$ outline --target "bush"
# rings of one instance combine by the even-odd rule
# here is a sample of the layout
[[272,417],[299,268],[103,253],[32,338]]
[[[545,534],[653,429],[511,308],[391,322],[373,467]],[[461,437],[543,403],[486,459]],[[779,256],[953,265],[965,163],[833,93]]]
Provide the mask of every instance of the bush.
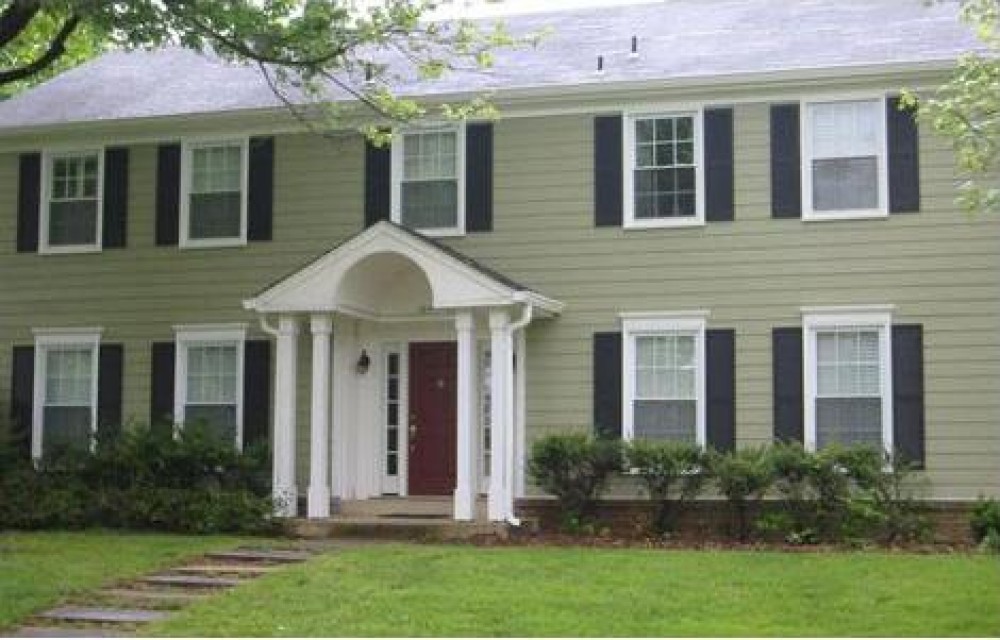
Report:
[[593,517],[593,508],[596,501],[603,492],[611,475],[622,470],[622,446],[620,440],[600,439],[581,434],[547,436],[535,441],[532,446],[528,464],[529,473],[538,486],[557,498],[563,526],[574,531]]
[[274,530],[267,450],[256,448],[242,453],[235,450],[230,441],[216,440],[204,429],[193,425],[174,438],[171,429],[128,428],[115,437],[98,442],[93,452],[67,451],[45,457],[34,466],[25,461],[0,470],[0,526],[20,529],[71,528],[94,526],[186,532],[233,532],[256,533]]
[[740,541],[745,542],[751,538],[751,524],[750,515],[751,507],[758,511],[760,502],[774,481],[773,461],[768,446],[742,449],[725,453],[714,452],[710,457],[710,468],[720,492],[727,498],[733,513],[733,528]]
[[677,517],[684,504],[698,495],[706,481],[706,455],[698,445],[675,442],[656,442],[637,440],[628,444],[625,449],[627,464],[642,480],[651,499],[656,502],[656,515],[653,522],[654,531],[661,534],[675,530]]
[[970,528],[974,541],[985,550],[1000,553],[1000,501],[994,498],[988,499],[981,497],[973,508],[970,520]]

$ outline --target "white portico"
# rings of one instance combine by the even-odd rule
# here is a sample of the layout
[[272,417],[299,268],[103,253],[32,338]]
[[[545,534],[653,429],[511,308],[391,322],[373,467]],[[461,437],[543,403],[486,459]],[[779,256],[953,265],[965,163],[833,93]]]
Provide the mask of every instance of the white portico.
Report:
[[[525,330],[530,322],[559,313],[562,305],[525,288],[420,235],[388,222],[379,222],[244,304],[260,314],[265,328],[276,336],[274,396],[273,483],[280,515],[294,517],[299,494],[306,493],[308,518],[329,518],[331,497],[354,501],[384,495],[453,495],[455,519],[474,520],[477,495],[486,490],[488,520],[511,521],[515,496],[523,491]],[[296,486],[297,444],[300,334],[307,334],[310,356],[308,395],[308,487]]]

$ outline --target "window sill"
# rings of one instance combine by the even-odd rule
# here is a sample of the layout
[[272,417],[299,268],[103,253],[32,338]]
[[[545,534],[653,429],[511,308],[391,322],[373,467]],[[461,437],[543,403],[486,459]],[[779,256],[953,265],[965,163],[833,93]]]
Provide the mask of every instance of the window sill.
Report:
[[463,229],[455,228],[443,228],[425,229],[409,227],[405,228],[428,237],[462,237],[466,235],[466,233]]
[[67,245],[65,246],[40,246],[38,253],[41,255],[64,255],[85,254],[102,253],[102,245]]
[[807,211],[803,210],[802,221],[807,222],[822,222],[852,220],[881,219],[887,219],[889,215],[887,210],[850,210],[828,211],[820,213]]
[[179,243],[179,249],[203,249],[226,248],[242,247],[248,244],[246,240],[242,238],[219,238],[221,239],[191,240],[193,239],[183,240]]
[[694,217],[692,218],[658,219],[648,220],[642,220],[626,219],[623,225],[623,229],[628,230],[642,230],[672,228],[679,228],[702,227],[706,226],[705,219]]

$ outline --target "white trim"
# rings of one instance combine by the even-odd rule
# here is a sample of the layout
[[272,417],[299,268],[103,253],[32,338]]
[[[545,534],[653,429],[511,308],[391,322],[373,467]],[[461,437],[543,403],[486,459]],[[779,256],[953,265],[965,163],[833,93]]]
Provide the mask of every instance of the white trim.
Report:
[[685,311],[653,317],[648,315],[634,319],[622,318],[623,347],[622,352],[622,384],[623,390],[622,415],[623,439],[629,441],[634,437],[635,365],[636,358],[635,345],[635,337],[675,333],[693,335],[695,339],[696,372],[695,377],[696,409],[695,443],[702,447],[707,446],[707,434],[706,413],[707,409],[705,336],[707,312]]
[[[869,92],[841,92],[812,95],[800,101],[800,149],[801,153],[800,172],[802,187],[801,194],[802,220],[808,222],[889,218],[888,195],[889,188],[888,165],[889,154],[886,115],[886,94]],[[838,102],[875,102],[878,106],[877,128],[879,154],[877,158],[878,206],[874,209],[830,210],[818,212],[813,209],[813,194],[812,165],[813,155],[811,129],[812,122],[811,105]]]
[[183,428],[185,420],[185,408],[187,401],[188,348],[192,346],[236,346],[237,351],[236,374],[236,422],[235,447],[242,450],[244,422],[244,368],[246,333],[246,325],[230,323],[215,325],[174,325],[175,337],[174,420],[178,428]]
[[[409,410],[404,406],[403,373],[403,355],[405,351],[398,342],[383,343],[381,350],[381,365],[378,369],[380,377],[380,419],[381,432],[380,467],[382,478],[380,492],[385,495],[404,495],[403,486],[406,480],[402,476],[404,449],[406,450],[407,428],[404,424]],[[396,475],[389,475],[387,467],[388,451],[388,407],[389,403],[388,390],[389,369],[388,360],[393,354],[398,358],[396,378],[397,384],[397,397],[395,401],[397,407]]]
[[875,313],[892,313],[896,308],[896,304],[865,304],[863,305],[805,306],[799,308],[803,316],[810,315],[855,315]]
[[856,308],[841,307],[837,313],[807,313],[803,315],[803,334],[804,446],[808,451],[815,451],[818,442],[815,408],[817,393],[817,332],[826,329],[878,329],[880,346],[880,372],[882,444],[884,451],[892,453],[894,445],[893,432],[892,314],[887,311],[860,311]]
[[414,229],[425,235],[436,237],[462,236],[466,235],[466,200],[465,187],[467,170],[466,163],[466,124],[463,122],[454,124],[439,124],[417,127],[410,127],[394,133],[391,148],[391,220],[397,224],[403,225],[401,213],[402,200],[403,150],[406,135],[438,132],[445,133],[454,132],[456,137],[456,147],[455,160],[457,199],[456,226],[450,227]]
[[[94,146],[85,148],[51,147],[42,151],[41,158],[38,252],[42,254],[66,254],[97,253],[102,251],[103,243],[103,213],[105,169],[104,157],[105,151],[103,147]],[[97,166],[95,232],[95,242],[90,244],[58,245],[53,247],[49,242],[53,170],[52,165],[57,158],[86,157],[96,154]]]
[[72,329],[40,328],[31,330],[35,336],[34,357],[31,455],[36,461],[43,456],[44,424],[44,414],[47,373],[47,354],[49,349],[63,347],[88,347],[91,351],[91,449],[94,445],[97,427],[100,344],[103,330],[99,328],[78,328]]
[[708,319],[712,313],[708,310],[687,310],[685,311],[652,311],[630,312],[619,312],[618,317],[623,321],[654,320],[652,321],[660,320],[664,318],[679,319]]
[[[642,229],[705,226],[705,169],[704,146],[704,105],[673,104],[658,109],[648,106],[643,109],[628,109],[623,112],[623,147],[622,151],[623,165],[623,229]],[[637,120],[644,119],[673,117],[693,117],[693,152],[695,175],[695,215],[691,217],[683,217],[648,219],[635,219],[634,179],[635,163],[635,124]]]
[[[183,249],[231,247],[247,245],[248,221],[249,155],[249,136],[239,136],[237,137],[211,138],[187,138],[182,141],[179,207],[179,247]],[[238,237],[199,239],[190,237],[190,204],[193,164],[193,153],[195,149],[217,146],[239,146],[241,161],[241,211],[240,232]]]

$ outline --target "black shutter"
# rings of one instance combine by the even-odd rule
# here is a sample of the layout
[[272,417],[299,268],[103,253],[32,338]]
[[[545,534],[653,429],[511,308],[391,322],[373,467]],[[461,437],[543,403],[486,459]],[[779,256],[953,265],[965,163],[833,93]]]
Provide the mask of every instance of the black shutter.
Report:
[[775,440],[804,442],[803,337],[802,328],[775,328],[772,333],[773,343],[773,415]]
[[706,414],[707,440],[708,445],[719,451],[731,451],[735,445],[735,332],[731,329],[711,329],[706,331],[706,393],[707,397]]
[[893,325],[892,333],[893,418],[895,451],[903,458],[922,469],[925,462],[925,426],[924,403],[923,345],[921,325]]
[[391,146],[376,147],[370,141],[366,141],[365,160],[365,227],[371,226],[378,222],[390,219],[391,205]]
[[152,343],[151,358],[151,388],[150,411],[150,425],[153,430],[164,429],[172,431],[174,406],[174,383],[176,347],[174,342]]
[[262,340],[260,341],[247,341],[244,346],[244,395],[243,418],[243,443],[244,447],[267,443],[269,435],[270,413],[270,342]]
[[103,219],[102,242],[103,248],[120,248],[126,246],[127,232],[127,220],[129,185],[129,149],[124,147],[114,147],[105,149],[104,156]]
[[41,155],[37,153],[21,154],[19,161],[18,205],[17,220],[17,232],[16,247],[18,252],[34,252],[38,251],[39,227],[39,215],[41,196]]
[[11,399],[10,407],[11,429],[11,444],[16,452],[25,459],[30,458],[33,415],[34,353],[34,346],[14,346],[12,356]]
[[705,218],[710,222],[734,220],[734,143],[733,112],[732,108],[714,108],[705,110],[704,114],[705,156],[704,160],[706,169]]
[[179,229],[180,182],[181,160],[181,148],[179,144],[164,144],[159,146],[158,153],[156,196],[156,244],[160,246],[178,245]]
[[473,123],[466,126],[466,231],[492,231],[493,225],[493,123]]
[[593,340],[593,417],[596,434],[602,437],[617,438],[622,437],[622,334],[618,332],[594,333]]
[[97,404],[98,443],[107,443],[117,438],[122,427],[122,415],[123,355],[123,346],[119,344],[101,344],[99,350],[98,396]]
[[594,121],[594,186],[595,226],[623,226],[623,149],[622,144],[623,124],[621,115],[597,116]]
[[914,113],[910,110],[900,110],[900,100],[898,96],[888,97],[886,110],[888,147],[889,155],[888,161],[889,181],[889,209],[891,213],[907,213],[918,212],[920,207],[919,135],[918,128]]
[[248,193],[248,241],[268,241],[272,239],[273,197],[274,193],[274,137],[252,137],[249,142]]
[[770,106],[771,187],[772,218],[801,218],[801,170],[799,104],[781,104]]

